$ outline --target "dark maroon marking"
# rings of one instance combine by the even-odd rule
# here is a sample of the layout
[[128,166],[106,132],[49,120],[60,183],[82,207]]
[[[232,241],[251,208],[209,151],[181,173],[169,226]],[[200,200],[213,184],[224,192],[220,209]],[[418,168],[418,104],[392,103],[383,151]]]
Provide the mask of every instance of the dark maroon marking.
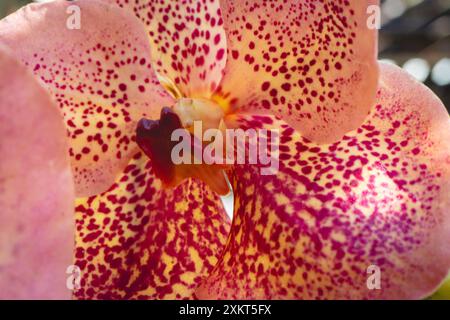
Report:
[[176,129],[182,128],[181,122],[177,114],[173,112],[170,108],[166,107],[161,109],[160,120],[155,120],[141,119],[138,123],[136,131],[136,142],[141,149],[152,161],[153,169],[156,175],[164,182],[168,184],[175,178],[175,166],[172,161],[171,156],[171,149],[179,142],[175,141],[171,141],[171,134]]

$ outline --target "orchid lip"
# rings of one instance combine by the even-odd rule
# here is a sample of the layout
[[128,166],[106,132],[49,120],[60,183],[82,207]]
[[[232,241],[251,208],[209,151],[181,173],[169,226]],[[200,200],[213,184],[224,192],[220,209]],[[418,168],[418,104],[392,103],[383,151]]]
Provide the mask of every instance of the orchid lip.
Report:
[[[136,130],[136,141],[141,150],[152,160],[153,169],[156,175],[162,182],[165,187],[175,187],[187,178],[193,177],[201,180],[209,185],[218,194],[225,195],[230,192],[229,185],[222,166],[203,164],[183,164],[179,165],[175,164],[172,158],[172,150],[178,142],[172,140],[172,134],[175,130],[185,128],[189,135],[193,136],[183,124],[189,124],[189,121],[182,120],[180,116],[173,110],[177,108],[164,107],[161,111],[159,120],[142,119],[138,122]],[[182,103],[190,102],[184,98]]]
[[175,172],[174,165],[170,157],[171,151],[173,144],[170,139],[171,131],[182,127],[179,117],[168,107],[162,108],[159,120],[154,120],[142,119],[138,122],[136,132],[136,142],[141,149],[148,157],[152,159],[153,168],[157,176],[162,180],[164,184],[170,185],[175,176]]

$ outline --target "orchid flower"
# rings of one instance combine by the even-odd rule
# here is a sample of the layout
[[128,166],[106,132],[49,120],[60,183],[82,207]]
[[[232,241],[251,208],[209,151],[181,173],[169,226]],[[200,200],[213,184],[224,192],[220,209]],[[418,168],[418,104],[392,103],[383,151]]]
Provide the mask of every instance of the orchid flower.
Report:
[[[297,1],[222,1],[80,0],[69,2],[60,1],[28,6],[0,21],[0,42],[9,47],[31,70],[61,108],[69,137],[69,150],[77,197],[74,262],[81,270],[81,287],[73,293],[78,299],[169,299],[173,298],[230,299],[363,299],[424,298],[433,292],[445,278],[450,268],[450,227],[449,194],[450,135],[448,113],[435,94],[395,66],[376,62],[377,30],[367,26],[368,8],[378,1],[311,0]],[[260,164],[236,164],[226,170],[235,196],[233,221],[229,221],[218,196],[229,190],[222,166],[178,166],[168,161],[170,131],[181,126],[187,128],[191,119],[229,128],[272,128],[280,131],[280,168],[275,175],[260,175]],[[67,28],[68,6],[77,6],[81,15],[80,28]],[[373,289],[368,283],[372,266],[381,272],[381,286]]]

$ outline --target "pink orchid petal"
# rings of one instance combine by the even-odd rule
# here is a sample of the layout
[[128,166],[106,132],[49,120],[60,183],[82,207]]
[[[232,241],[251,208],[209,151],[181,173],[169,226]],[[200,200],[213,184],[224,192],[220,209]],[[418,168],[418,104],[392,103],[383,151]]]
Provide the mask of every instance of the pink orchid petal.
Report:
[[144,24],[148,32],[152,50],[152,57],[156,71],[165,77],[171,80],[184,96],[209,98],[220,82],[227,58],[226,49],[226,38],[220,11],[220,5],[218,0],[199,1],[176,1],[142,0],[133,1],[123,0],[105,0],[111,3],[116,3],[134,13]]
[[[137,19],[120,8],[96,1],[79,0],[70,2],[58,1],[42,4],[32,4],[7,17],[0,22],[0,40],[12,48],[17,56],[28,65],[51,93],[62,109],[70,137],[70,151],[78,195],[86,195],[97,194],[112,185],[116,176],[126,165],[136,148],[132,142],[137,122],[145,115],[157,118],[161,106],[173,104],[172,100],[158,81],[151,67],[149,42],[143,27]],[[80,13],[80,29],[76,29],[76,10],[70,9],[77,7]]]
[[376,61],[377,47],[377,29],[368,27],[368,22],[372,21],[368,11],[369,6],[377,4],[378,0],[348,1],[322,0],[318,1],[245,1],[221,0],[225,28],[228,41],[228,60],[218,96],[219,101],[226,99],[232,109],[246,112],[266,114],[270,112],[282,118],[306,137],[320,143],[330,143],[338,140],[347,132],[359,127],[369,113],[374,100],[378,78],[378,70]]
[[[359,129],[348,134],[341,141],[327,145],[317,145],[308,141],[283,122],[259,116],[241,116],[241,126],[281,126],[280,167],[279,175],[261,176],[258,166],[247,165],[236,167],[233,178],[235,197],[235,216],[228,245],[219,264],[197,293],[200,298],[233,298],[372,299],[416,299],[426,297],[434,291],[447,275],[450,267],[450,185],[450,119],[443,105],[431,91],[395,66],[381,65],[381,79],[376,106],[371,115]],[[380,290],[375,278],[369,278],[380,270]]]
[[142,154],[137,154],[128,165],[121,176],[110,190],[98,196],[77,200],[77,213],[76,263],[82,270],[81,289],[75,292],[75,296],[80,299],[169,299],[192,298],[193,293],[203,279],[213,268],[218,259],[227,239],[230,223],[219,197],[204,184],[191,179],[187,180],[174,189],[163,189],[160,180],[155,178],[150,161]]
[[64,124],[59,111],[50,98],[24,66],[7,54],[3,47],[0,47],[0,224],[0,299],[58,299],[69,298],[71,293],[66,286],[66,268],[72,264],[72,256],[74,241],[73,211],[74,195],[72,178],[67,148]]

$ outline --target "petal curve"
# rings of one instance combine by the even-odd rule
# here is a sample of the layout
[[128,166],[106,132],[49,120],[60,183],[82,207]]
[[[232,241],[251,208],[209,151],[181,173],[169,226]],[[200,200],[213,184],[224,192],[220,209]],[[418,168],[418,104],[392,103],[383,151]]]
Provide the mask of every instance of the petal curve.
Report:
[[[367,299],[418,299],[430,295],[447,275],[450,267],[450,214],[449,210],[450,152],[450,119],[444,106],[431,91],[395,66],[381,65],[382,76],[376,106],[371,115],[359,129],[348,134],[341,141],[327,145],[316,145],[303,138],[283,122],[258,116],[248,117],[242,116],[240,123],[246,127],[270,123],[274,127],[281,127],[280,170],[277,176],[260,176],[256,166],[238,166],[233,176],[235,192],[235,216],[227,249],[217,268],[197,292],[200,298],[238,298]],[[367,285],[377,267],[381,274],[381,290]]]
[[29,71],[5,51],[4,47],[0,46],[0,235],[0,299],[69,299],[72,292],[66,288],[66,268],[72,264],[72,255],[74,243],[74,223],[73,214],[74,192],[63,119],[57,107]]
[[321,0],[291,1],[246,1],[222,0],[221,3],[228,44],[228,59],[221,85],[217,94],[219,102],[225,99],[233,111],[267,114],[271,113],[281,117],[304,136],[319,143],[329,143],[339,140],[346,132],[358,128],[367,116],[374,101],[378,81],[377,50],[377,30],[368,24],[369,18],[368,7],[379,4],[377,0],[349,1]]
[[[144,28],[134,16],[117,7],[97,1],[78,0],[73,2],[61,1],[29,5],[0,21],[0,40],[9,46],[21,60],[25,62],[51,93],[62,109],[70,139],[70,153],[74,170],[77,195],[82,196],[96,194],[105,190],[112,185],[116,176],[125,167],[136,148],[132,143],[137,122],[144,116],[157,117],[162,106],[172,105],[172,99],[160,84],[152,70],[150,58],[150,49]],[[75,23],[79,17],[79,26]]]

